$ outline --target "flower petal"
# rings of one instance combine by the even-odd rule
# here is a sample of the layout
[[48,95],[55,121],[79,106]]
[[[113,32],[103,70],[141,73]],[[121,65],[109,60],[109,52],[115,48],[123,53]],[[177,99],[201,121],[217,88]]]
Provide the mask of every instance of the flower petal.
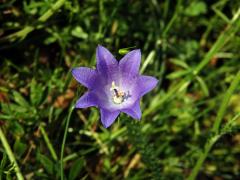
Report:
[[119,65],[122,73],[123,72],[128,73],[130,75],[134,75],[138,74],[139,69],[141,61],[141,52],[138,48],[138,50],[135,50],[131,51],[128,53],[121,59]]
[[118,115],[119,115],[120,111],[115,111],[111,112],[107,110],[103,109],[100,110],[101,114],[101,121],[104,127],[107,128],[114,122]]
[[118,68],[118,62],[114,57],[107,49],[102,46],[98,45],[96,52],[97,66],[97,70],[104,75],[110,74],[111,72],[117,68]]
[[75,106],[77,108],[85,108],[93,106],[97,106],[98,104],[98,99],[94,93],[90,92],[86,92],[83,96],[80,97],[80,100],[79,98]]
[[95,84],[95,80],[97,76],[97,74],[96,70],[90,68],[84,67],[80,67],[78,68],[73,68],[72,70],[72,74],[77,81],[83,85],[88,88],[92,88]]
[[149,92],[150,91],[157,85],[158,81],[155,77],[150,76],[146,76],[143,75],[139,76],[138,82],[139,94],[141,96],[142,96]]
[[141,116],[140,102],[138,99],[132,106],[126,109],[120,110],[123,112],[127,114],[133,118],[136,119],[140,120]]

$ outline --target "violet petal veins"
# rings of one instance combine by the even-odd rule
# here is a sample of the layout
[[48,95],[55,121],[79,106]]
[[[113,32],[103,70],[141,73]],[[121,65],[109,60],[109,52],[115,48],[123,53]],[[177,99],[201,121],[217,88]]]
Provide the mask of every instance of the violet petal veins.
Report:
[[141,50],[133,50],[128,53],[118,62],[110,52],[104,47],[99,45],[96,51],[97,67],[96,69],[92,69],[84,67],[73,68],[72,73],[73,77],[80,83],[84,86],[88,88],[88,92],[85,93],[77,102],[75,106],[77,108],[85,108],[95,106],[100,109],[101,117],[101,122],[105,128],[109,127],[116,119],[120,113],[123,112],[127,114],[133,118],[140,120],[141,116],[140,101],[141,97],[153,89],[157,85],[158,81],[155,77],[147,76],[139,74],[139,69],[141,61]]

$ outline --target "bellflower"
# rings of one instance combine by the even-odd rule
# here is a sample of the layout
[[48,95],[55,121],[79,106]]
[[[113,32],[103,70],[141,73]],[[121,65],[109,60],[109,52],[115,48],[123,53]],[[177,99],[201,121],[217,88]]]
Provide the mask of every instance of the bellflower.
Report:
[[115,120],[120,113],[120,112],[124,112],[133,118],[140,120],[141,116],[140,102],[140,98],[155,87],[158,81],[156,78],[150,76],[140,75],[139,70],[141,59],[141,54],[140,50],[135,50],[131,51],[127,54],[118,62],[110,52],[104,47],[99,45],[97,48],[96,53],[97,67],[94,69],[83,67],[73,68],[72,74],[76,80],[84,86],[88,88],[88,90],[77,102],[75,108],[85,108],[95,106],[100,109],[101,117],[101,121],[104,127],[109,127]]

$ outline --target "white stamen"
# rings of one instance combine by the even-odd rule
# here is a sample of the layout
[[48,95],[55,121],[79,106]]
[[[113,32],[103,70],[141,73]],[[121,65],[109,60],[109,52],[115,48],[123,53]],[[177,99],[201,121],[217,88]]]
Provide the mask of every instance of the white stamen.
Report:
[[121,104],[123,101],[123,97],[121,97],[113,96],[113,102],[116,104]]
[[113,91],[113,95],[112,99],[115,104],[121,104],[125,99],[125,93],[123,91],[119,90],[119,87],[115,85],[115,83],[113,80],[112,85],[110,89],[110,91]]

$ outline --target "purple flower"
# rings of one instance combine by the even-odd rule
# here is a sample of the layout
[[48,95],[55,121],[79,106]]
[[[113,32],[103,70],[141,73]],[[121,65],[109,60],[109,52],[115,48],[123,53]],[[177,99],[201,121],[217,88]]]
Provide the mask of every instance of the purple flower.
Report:
[[100,109],[101,117],[101,121],[104,127],[109,127],[115,120],[120,113],[123,112],[127,114],[133,118],[140,120],[141,116],[140,102],[140,98],[155,87],[158,81],[155,77],[140,75],[139,70],[141,59],[141,54],[140,50],[134,50],[125,55],[122,59],[118,62],[110,52],[105,48],[99,45],[96,51],[97,67],[96,69],[92,69],[85,67],[73,68],[72,74],[77,81],[89,89],[77,102],[75,108],[85,108],[95,106]]

